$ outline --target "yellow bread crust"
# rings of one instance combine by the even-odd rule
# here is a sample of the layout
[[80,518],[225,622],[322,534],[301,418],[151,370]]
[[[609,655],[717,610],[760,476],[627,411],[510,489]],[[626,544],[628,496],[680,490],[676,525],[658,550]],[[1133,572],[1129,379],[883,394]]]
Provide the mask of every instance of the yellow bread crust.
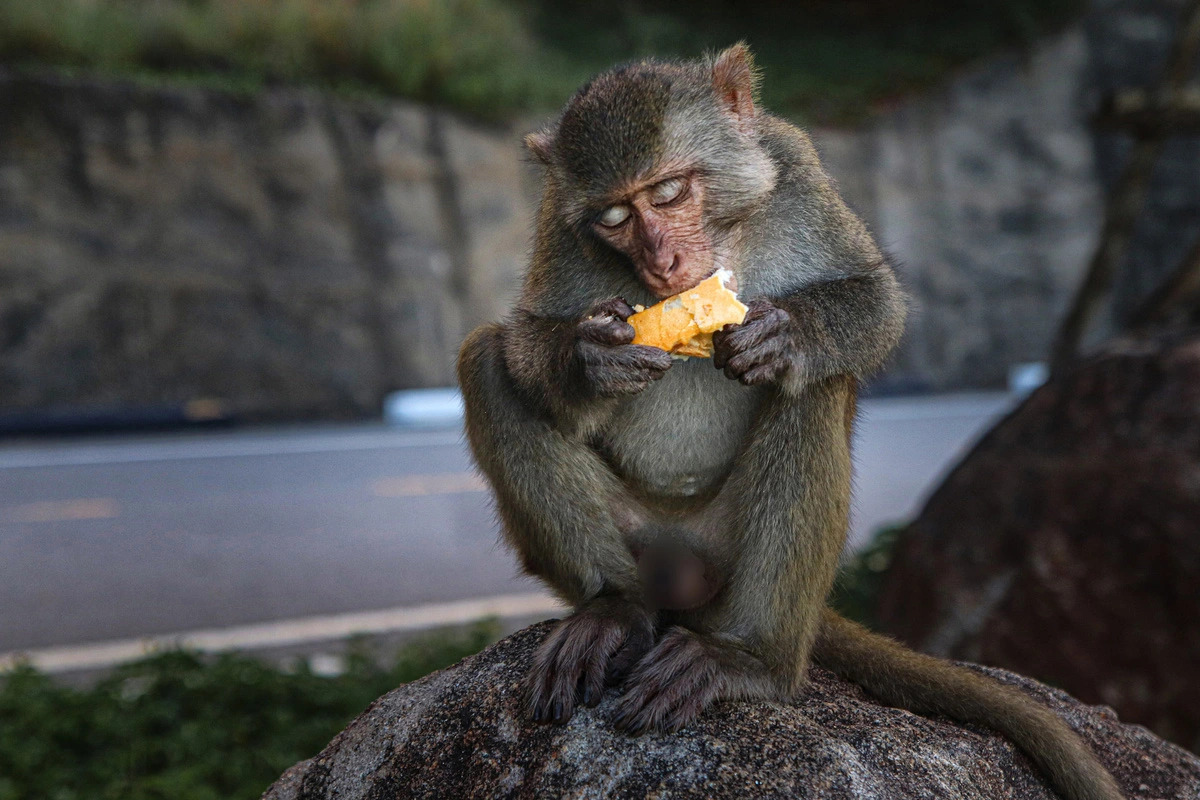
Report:
[[709,358],[712,354],[712,333],[731,323],[736,324],[743,322],[747,309],[724,284],[729,272],[719,271],[696,286],[629,317],[627,321],[635,328],[633,343],[657,347],[677,356]]

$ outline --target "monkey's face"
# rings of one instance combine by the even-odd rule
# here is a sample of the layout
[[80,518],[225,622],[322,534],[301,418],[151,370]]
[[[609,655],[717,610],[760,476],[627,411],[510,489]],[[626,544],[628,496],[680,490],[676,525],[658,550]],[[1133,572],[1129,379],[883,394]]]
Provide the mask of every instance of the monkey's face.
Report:
[[700,176],[687,170],[661,170],[651,177],[633,184],[613,197],[591,224],[600,239],[629,258],[641,282],[656,296],[663,298],[685,291],[711,275],[715,268],[712,242],[703,221],[704,183]]
[[[740,224],[774,189],[777,169],[760,142],[758,114],[753,102],[753,72],[745,48],[733,48],[723,59],[693,64],[642,61],[599,75],[576,93],[555,125],[526,137],[528,151],[547,168],[547,197],[552,221],[571,231],[586,250],[598,247],[626,255],[640,282],[659,299],[687,290],[712,274]],[[721,263],[735,272],[738,265]]]

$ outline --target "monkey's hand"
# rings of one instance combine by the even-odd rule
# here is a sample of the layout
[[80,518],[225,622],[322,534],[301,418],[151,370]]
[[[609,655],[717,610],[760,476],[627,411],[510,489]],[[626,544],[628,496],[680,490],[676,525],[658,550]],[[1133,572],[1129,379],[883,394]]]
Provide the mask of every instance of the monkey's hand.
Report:
[[635,330],[626,321],[634,310],[620,298],[613,298],[594,307],[577,325],[576,356],[581,367],[585,389],[594,397],[616,397],[635,394],[643,390],[653,381],[662,377],[671,366],[672,360],[668,353],[658,348],[631,344]]
[[747,652],[728,642],[678,627],[671,629],[634,669],[613,717],[614,726],[634,734],[653,730],[664,731],[677,730],[692,721],[716,701],[723,699],[771,699],[778,695],[763,663]]
[[557,625],[538,648],[527,681],[527,693],[532,719],[536,722],[565,723],[572,716],[578,697],[587,707],[594,707],[600,701],[605,685],[618,682],[653,644],[654,620],[649,611],[627,600],[607,596],[592,600]]
[[728,378],[735,379],[748,386],[777,383],[803,357],[796,344],[789,313],[764,299],[750,301],[744,321],[737,325],[728,325],[713,334],[713,364],[718,369],[722,369]]

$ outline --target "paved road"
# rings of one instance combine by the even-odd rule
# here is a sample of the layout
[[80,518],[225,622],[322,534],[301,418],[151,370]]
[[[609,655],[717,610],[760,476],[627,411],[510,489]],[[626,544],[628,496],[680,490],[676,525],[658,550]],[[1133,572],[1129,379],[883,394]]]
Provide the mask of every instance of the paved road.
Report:
[[[513,559],[495,544],[495,525],[480,480],[472,473],[457,431],[404,432],[380,426],[246,431],[0,446],[0,652],[424,604],[536,591],[536,585],[517,576]],[[926,399],[887,399],[864,402],[858,438],[854,539],[913,512],[924,492],[1009,400],[1000,394]]]

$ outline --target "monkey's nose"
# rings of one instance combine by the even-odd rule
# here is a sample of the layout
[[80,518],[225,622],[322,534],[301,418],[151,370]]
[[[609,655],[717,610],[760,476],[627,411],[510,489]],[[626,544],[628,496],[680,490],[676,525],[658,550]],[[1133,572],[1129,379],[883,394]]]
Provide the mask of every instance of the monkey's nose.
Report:
[[668,256],[665,252],[656,254],[654,263],[657,275],[664,279],[669,278],[679,267],[680,258],[678,253],[672,253]]

